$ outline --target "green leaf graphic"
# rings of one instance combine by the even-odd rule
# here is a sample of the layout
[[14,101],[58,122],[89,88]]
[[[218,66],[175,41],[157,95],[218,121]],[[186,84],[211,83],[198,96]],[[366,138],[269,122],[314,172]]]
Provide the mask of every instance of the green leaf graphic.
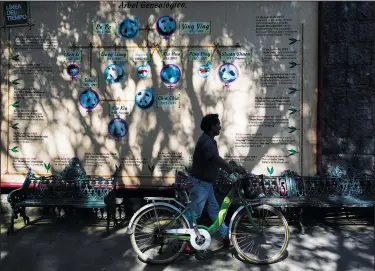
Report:
[[291,45],[297,42],[298,41],[300,41],[294,38],[291,38],[288,40],[292,41],[288,44]]
[[11,105],[11,106],[17,108],[15,107],[19,107],[19,102],[17,101],[12,104]]
[[11,128],[15,129],[15,130],[19,129],[18,124],[20,123],[16,123],[12,125],[11,124]]
[[298,152],[293,149],[289,149],[291,150],[288,150],[289,154],[289,156],[290,156],[294,155]]
[[48,170],[49,171],[51,167],[50,163],[48,163],[48,165],[44,163],[44,166],[48,174]]
[[290,66],[290,68],[294,68],[296,66],[300,64],[293,62],[289,62]]
[[155,165],[152,166],[148,165],[148,168],[152,174],[153,171],[154,173]]
[[287,88],[292,91],[288,93],[291,94],[292,94],[298,91],[299,91],[299,90],[293,87]]
[[269,168],[267,166],[267,170],[270,175],[272,175],[274,171],[274,168],[273,167]]
[[17,146],[10,149],[10,150],[15,153],[18,152],[17,148],[19,147]]
[[295,114],[293,113],[297,112],[297,110],[293,108],[291,108],[289,109],[290,113],[288,114]]
[[296,131],[298,129],[294,127],[287,127],[290,129],[289,133],[292,133]]

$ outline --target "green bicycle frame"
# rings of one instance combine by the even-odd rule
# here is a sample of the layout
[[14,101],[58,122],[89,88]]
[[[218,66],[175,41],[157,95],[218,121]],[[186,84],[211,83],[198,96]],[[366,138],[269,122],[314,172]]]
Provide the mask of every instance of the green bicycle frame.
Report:
[[[219,228],[224,221],[228,212],[228,210],[232,202],[238,188],[235,184],[231,189],[222,202],[218,215],[217,219],[210,225],[212,226],[207,227],[203,225],[197,225],[197,220],[195,216],[196,215],[191,215],[191,216],[193,222],[193,226],[195,225],[199,228],[207,230],[211,235],[216,232],[217,232]],[[167,224],[163,225],[162,229],[167,228],[172,225],[184,214],[189,210],[191,214],[193,214],[190,203],[186,208],[176,216]],[[255,225],[253,218],[251,214],[251,207],[244,199],[240,198],[241,202],[245,208],[249,218],[250,224]],[[190,241],[190,235],[170,234],[164,234],[169,238],[173,238],[180,239],[186,241]]]

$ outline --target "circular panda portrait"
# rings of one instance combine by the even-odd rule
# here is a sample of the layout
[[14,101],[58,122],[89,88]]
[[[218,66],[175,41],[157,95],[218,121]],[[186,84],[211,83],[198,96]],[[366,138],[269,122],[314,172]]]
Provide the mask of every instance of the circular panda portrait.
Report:
[[147,110],[153,107],[153,106],[155,102],[154,90],[152,89],[146,89],[139,91],[135,96],[135,102],[136,106],[142,110]]
[[118,25],[118,32],[121,37],[126,40],[134,39],[138,34],[139,32],[139,27],[137,18],[134,19],[126,18]]
[[168,16],[163,16],[159,18],[156,23],[156,29],[159,34],[165,37],[167,37],[173,34],[176,30],[176,22],[172,17]]
[[111,120],[108,125],[108,132],[110,136],[116,140],[120,140],[126,136],[128,132],[128,126],[127,122],[123,119],[119,118],[115,118]]
[[68,64],[66,71],[67,69],[67,73],[72,79],[76,77],[77,76],[78,76],[80,70],[79,69],[78,65],[76,64],[70,64],[69,66]]
[[202,65],[198,68],[198,75],[203,78],[207,78],[209,76],[211,69],[211,65],[212,65],[210,61],[208,64]]
[[148,65],[141,65],[136,68],[136,72],[139,78],[140,77],[142,79],[146,78],[150,73],[150,66]]
[[160,73],[161,80],[166,84],[169,85],[173,85],[177,83],[181,78],[181,71],[179,67],[173,64],[166,64],[162,69]]
[[87,89],[80,93],[79,100],[81,106],[89,111],[90,111],[96,107],[99,103],[99,96],[96,91],[95,91],[91,89]]
[[104,77],[107,83],[111,84],[120,83],[125,79],[125,73],[123,67],[120,66],[115,64],[111,64],[107,66],[104,72]]
[[239,74],[238,70],[236,66],[230,63],[225,63],[219,67],[219,77],[222,82],[227,85],[233,82],[237,79]]

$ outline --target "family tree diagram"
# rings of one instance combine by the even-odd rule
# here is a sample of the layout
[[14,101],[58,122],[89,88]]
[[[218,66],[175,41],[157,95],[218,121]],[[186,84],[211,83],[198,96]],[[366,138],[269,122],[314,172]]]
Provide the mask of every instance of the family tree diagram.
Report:
[[[147,41],[141,45],[126,45],[125,42],[101,45],[92,40],[85,43],[71,43],[63,52],[64,64],[61,69],[71,82],[79,85],[77,103],[83,116],[94,115],[99,111],[106,115],[106,137],[118,146],[124,142],[134,123],[130,117],[135,111],[152,112],[168,109],[180,109],[184,87],[177,87],[185,77],[183,61],[198,62],[198,66],[194,66],[193,75],[202,80],[214,77],[222,87],[222,91],[230,91],[232,84],[240,78],[247,77],[247,72],[254,63],[254,48],[246,49],[239,41],[226,45],[215,42],[205,45],[173,45],[165,41],[185,35],[211,35],[211,21],[195,22],[187,21],[178,21],[172,16],[161,16],[155,19],[155,23],[142,25],[137,16],[126,16],[119,22],[94,22],[90,25],[92,37],[99,37],[103,40],[112,40],[114,36],[123,41],[141,39]],[[303,23],[297,31],[287,24],[289,19],[282,16],[256,16],[255,21],[256,38],[282,37],[281,42],[276,48],[269,46],[256,50],[260,57],[256,60],[263,65],[264,71],[259,79],[260,87],[268,91],[255,95],[254,108],[267,110],[265,114],[243,113],[247,115],[248,122],[245,126],[234,129],[234,148],[241,149],[247,148],[260,149],[282,145],[285,154],[265,154],[259,159],[265,172],[271,175],[280,173],[275,171],[278,165],[283,164],[288,165],[290,159],[303,156],[303,112],[304,89],[303,78]],[[20,81],[25,72],[11,73],[12,67],[18,67],[20,57],[15,49],[11,54],[11,28],[8,28],[8,110],[7,117],[9,129],[13,136],[8,133],[6,145],[7,149],[5,174],[26,174],[27,168],[22,171],[23,163],[38,168],[38,174],[50,174],[51,168],[57,165],[64,165],[64,161],[57,158],[52,160],[23,157],[18,157],[21,144],[31,144],[35,142],[48,142],[49,135],[25,129],[29,120],[46,122],[46,117],[37,109],[28,109],[21,98],[24,94],[34,98],[43,96],[43,91],[27,86],[20,86]],[[120,159],[125,166],[138,168],[142,166],[145,171],[142,175],[158,176],[172,173],[176,170],[190,168],[180,152],[166,152],[160,151],[156,158],[138,157],[134,159],[124,157]],[[141,81],[152,76],[154,85],[135,91],[133,96],[129,98],[129,92],[126,98],[111,88],[124,89],[129,77],[134,77]],[[93,167],[111,163],[113,153],[97,153],[87,152],[84,156],[87,165]],[[251,163],[256,157],[255,151],[246,156],[236,155],[224,155],[227,160],[236,160],[243,163]],[[56,76],[56,67],[33,63],[33,70],[49,74],[52,78]],[[275,129],[282,124],[286,127],[288,135],[269,136],[266,129]],[[285,63],[284,71],[272,70],[275,62]],[[276,112],[279,107],[287,108],[288,116],[283,116]],[[105,70],[94,68],[93,61],[99,61]],[[16,172],[9,171],[9,160],[11,160]],[[255,127],[262,127],[262,132],[250,132]],[[162,84],[155,87],[155,78],[159,78]],[[159,36],[161,41],[153,40],[150,36]],[[300,169],[302,173],[302,159],[299,158]],[[157,169],[164,174],[156,174]],[[21,165],[17,170],[17,164]],[[41,43],[45,41],[34,41]]]
[[[132,109],[147,111],[153,108],[180,108],[181,96],[173,90],[183,77],[181,66],[184,56],[190,61],[198,61],[202,63],[195,72],[200,78],[205,79],[210,76],[217,76],[224,88],[229,88],[232,83],[236,81],[239,76],[239,69],[232,63],[236,60],[244,60],[247,65],[251,63],[252,50],[248,51],[243,50],[238,42],[231,46],[216,44],[201,46],[188,45],[184,46],[178,45],[162,45],[156,42],[150,43],[149,32],[155,32],[165,40],[170,39],[172,35],[185,34],[211,34],[211,22],[182,22],[178,24],[172,16],[161,16],[156,21],[153,28],[149,24],[143,28],[139,27],[138,17],[126,18],[119,23],[92,23],[92,34],[105,38],[105,35],[116,35],[125,40],[130,40],[142,35],[146,41],[146,45],[95,45],[91,42],[87,44],[72,44],[66,54],[68,56],[82,56],[82,50],[88,50],[88,65],[91,72],[92,59],[95,55],[93,49],[99,50],[98,56],[101,62],[113,62],[106,66],[103,77],[107,84],[111,85],[123,82],[126,75],[124,66],[131,61],[136,64],[135,72],[138,78],[143,79],[150,77],[153,61],[159,61],[163,64],[158,75],[168,91],[167,95],[157,93],[154,87],[141,90],[136,92],[134,99],[130,100],[124,100],[119,97],[108,99],[102,99],[96,90],[91,86],[98,86],[96,77],[82,78],[83,82],[92,82],[89,88],[82,92],[80,102],[82,106],[89,111],[93,110],[100,102],[109,103],[109,114],[115,117],[109,122],[108,129],[109,136],[120,142],[126,136],[129,126],[125,117],[131,115]],[[173,160],[182,160],[180,153],[159,153],[159,169],[169,170],[173,165]],[[216,56],[221,62],[217,74],[212,74],[212,60]],[[74,70],[69,75],[74,79],[76,75],[75,71],[79,69],[75,63],[69,63],[67,71],[74,64]],[[147,167],[152,174],[155,169],[155,165],[148,164]],[[74,62],[75,57],[69,59]],[[159,59],[155,60],[155,54]],[[181,166],[180,161],[176,165]]]

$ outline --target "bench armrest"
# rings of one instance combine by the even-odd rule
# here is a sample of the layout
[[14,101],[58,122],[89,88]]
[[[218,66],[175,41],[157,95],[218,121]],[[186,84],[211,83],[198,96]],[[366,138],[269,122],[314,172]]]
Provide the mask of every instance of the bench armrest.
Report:
[[16,203],[20,202],[25,199],[27,195],[27,191],[29,188],[31,181],[31,180],[34,175],[31,171],[31,169],[29,169],[25,180],[21,188],[16,189],[12,191],[8,194],[7,200],[12,207],[14,207]]
[[12,191],[8,194],[7,200],[12,207],[13,207],[17,204],[16,203],[20,202],[26,198],[26,192],[23,188],[19,188]]

